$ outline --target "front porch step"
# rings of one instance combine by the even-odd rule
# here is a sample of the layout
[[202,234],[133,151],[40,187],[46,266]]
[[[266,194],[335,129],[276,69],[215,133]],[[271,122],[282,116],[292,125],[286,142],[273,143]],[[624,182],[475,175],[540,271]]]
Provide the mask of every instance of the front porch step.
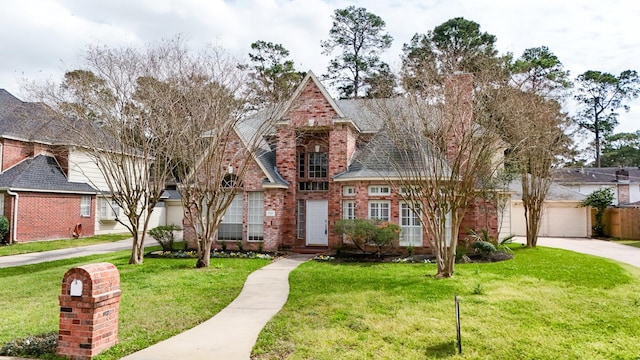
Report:
[[303,254],[323,254],[328,252],[329,250],[328,246],[306,246],[304,247],[295,247],[290,250],[294,253]]

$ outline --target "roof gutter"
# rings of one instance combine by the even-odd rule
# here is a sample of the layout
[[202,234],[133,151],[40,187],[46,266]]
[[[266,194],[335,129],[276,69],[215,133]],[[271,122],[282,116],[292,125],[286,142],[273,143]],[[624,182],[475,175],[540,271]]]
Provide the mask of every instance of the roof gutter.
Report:
[[19,194],[14,192],[7,188],[6,190],[9,195],[15,197],[15,201],[13,215],[13,227],[11,236],[12,238],[11,243],[16,243],[17,241],[17,224],[18,212]]

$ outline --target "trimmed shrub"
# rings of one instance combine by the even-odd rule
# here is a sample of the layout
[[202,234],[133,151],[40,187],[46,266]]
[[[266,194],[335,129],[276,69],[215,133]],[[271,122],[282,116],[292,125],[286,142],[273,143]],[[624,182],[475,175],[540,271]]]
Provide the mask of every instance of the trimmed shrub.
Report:
[[4,243],[9,242],[4,240],[5,236],[9,233],[10,229],[10,225],[8,220],[4,215],[0,216],[0,243]]
[[148,234],[156,240],[161,246],[164,251],[173,251],[173,248],[175,240],[174,231],[181,230],[179,226],[172,224],[169,225],[159,226],[152,229],[148,231]]
[[38,357],[47,354],[55,354],[58,343],[58,332],[51,332],[32,336],[12,341],[7,343],[0,348],[0,356],[10,356],[14,357],[19,356],[34,356]]

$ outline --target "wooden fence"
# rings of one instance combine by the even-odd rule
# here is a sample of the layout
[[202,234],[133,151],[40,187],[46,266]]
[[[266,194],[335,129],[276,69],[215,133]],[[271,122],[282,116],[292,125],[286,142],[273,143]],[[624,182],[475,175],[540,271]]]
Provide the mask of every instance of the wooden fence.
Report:
[[[608,208],[605,213],[604,217],[605,227],[605,234],[610,235],[608,236],[624,239],[640,239],[640,208]],[[592,224],[595,224],[595,209],[592,209]]]

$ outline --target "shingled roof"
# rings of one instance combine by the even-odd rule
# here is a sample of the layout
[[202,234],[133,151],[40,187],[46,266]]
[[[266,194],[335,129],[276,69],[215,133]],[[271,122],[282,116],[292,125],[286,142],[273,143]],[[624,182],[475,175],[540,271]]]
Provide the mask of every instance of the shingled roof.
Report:
[[[558,184],[559,183],[552,182],[548,191],[545,201],[568,201],[570,202],[581,201],[585,199],[586,195],[580,193],[568,188]],[[511,196],[513,200],[522,200],[522,184],[520,180],[513,180],[509,185],[509,189],[512,195]]]
[[4,89],[0,89],[0,134],[4,137],[25,141],[30,141],[51,144],[59,144],[67,142],[69,132],[57,113],[43,103],[29,102],[25,102],[20,100],[8,92]]
[[357,151],[348,170],[335,176],[334,179],[341,181],[363,179],[372,179],[405,178],[413,176],[428,177],[438,176],[446,178],[450,176],[451,171],[444,158],[425,141],[419,146],[406,145],[401,147],[387,133],[383,128],[362,149]]
[[584,184],[588,183],[595,184],[613,184],[621,181],[640,182],[640,169],[637,167],[604,167],[602,168],[562,168],[554,171],[554,181],[561,184]]
[[0,175],[0,188],[8,188],[14,190],[27,190],[40,191],[63,192],[95,194],[97,191],[89,185],[85,183],[81,183],[69,182],[56,160],[50,156],[41,154],[33,158],[27,159],[9,169]]

